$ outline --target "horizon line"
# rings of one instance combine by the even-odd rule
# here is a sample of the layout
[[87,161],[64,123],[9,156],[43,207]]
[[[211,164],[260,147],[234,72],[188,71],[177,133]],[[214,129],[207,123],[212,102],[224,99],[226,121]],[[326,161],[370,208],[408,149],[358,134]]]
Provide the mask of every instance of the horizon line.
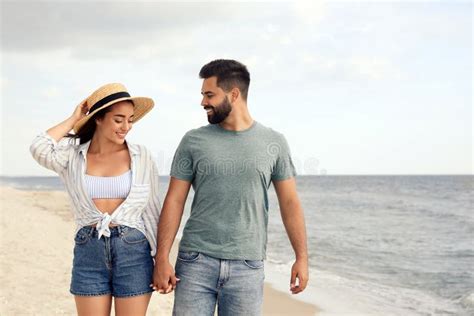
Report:
[[[408,174],[389,174],[381,173],[379,174],[308,174],[296,175],[296,177],[310,177],[319,176],[323,177],[336,176],[474,176],[474,173],[426,173],[414,174],[416,173],[411,174],[407,173]],[[0,175],[1,178],[6,178],[39,177],[43,177],[58,178],[58,175]],[[169,173],[168,175],[159,175],[159,177],[170,177]]]

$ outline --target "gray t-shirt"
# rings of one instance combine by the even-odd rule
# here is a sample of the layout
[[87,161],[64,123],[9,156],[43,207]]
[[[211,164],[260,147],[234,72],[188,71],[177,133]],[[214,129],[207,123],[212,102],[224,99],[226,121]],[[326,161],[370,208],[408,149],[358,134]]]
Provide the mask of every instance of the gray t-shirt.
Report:
[[261,260],[265,258],[267,238],[268,212],[268,196],[267,192],[272,180],[276,181],[288,179],[296,175],[289,148],[283,135],[254,121],[251,127],[243,131],[231,131],[224,129],[217,124],[204,126],[187,132],[181,141],[174,157],[170,173],[172,177],[191,182],[195,192],[190,215],[185,226],[180,244],[180,251],[196,251],[221,259]]

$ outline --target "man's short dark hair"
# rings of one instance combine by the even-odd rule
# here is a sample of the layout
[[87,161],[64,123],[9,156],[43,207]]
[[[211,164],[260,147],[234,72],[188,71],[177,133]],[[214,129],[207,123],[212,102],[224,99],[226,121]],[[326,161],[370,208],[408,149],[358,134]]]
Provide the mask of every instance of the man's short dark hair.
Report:
[[245,65],[235,60],[217,59],[203,66],[199,73],[200,79],[206,79],[215,76],[217,77],[217,86],[224,90],[225,92],[229,92],[232,88],[237,87],[240,91],[243,99],[247,101],[248,90],[250,82],[250,75]]

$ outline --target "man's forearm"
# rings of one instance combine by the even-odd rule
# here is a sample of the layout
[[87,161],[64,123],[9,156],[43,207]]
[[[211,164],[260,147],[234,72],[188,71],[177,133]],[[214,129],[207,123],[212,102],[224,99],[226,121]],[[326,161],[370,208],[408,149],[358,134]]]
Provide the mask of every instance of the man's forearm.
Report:
[[155,258],[157,261],[165,259],[168,260],[168,257],[179,227],[184,209],[184,205],[170,200],[165,199],[158,226],[157,251]]
[[297,260],[308,260],[307,245],[307,240],[305,224],[303,210],[299,201],[290,201],[280,206],[282,218],[284,225],[292,246],[294,250],[295,254]]

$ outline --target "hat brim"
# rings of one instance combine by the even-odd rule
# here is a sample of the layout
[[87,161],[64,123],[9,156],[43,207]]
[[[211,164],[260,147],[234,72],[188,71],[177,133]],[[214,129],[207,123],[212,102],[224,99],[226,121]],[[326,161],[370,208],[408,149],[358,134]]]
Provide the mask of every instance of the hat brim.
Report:
[[151,98],[143,97],[126,97],[124,98],[120,98],[110,102],[97,109],[91,113],[89,113],[83,118],[74,124],[73,131],[77,134],[80,130],[87,122],[90,119],[98,112],[105,108],[122,101],[132,101],[134,105],[134,110],[133,123],[135,123],[148,113],[154,106],[154,102]]

